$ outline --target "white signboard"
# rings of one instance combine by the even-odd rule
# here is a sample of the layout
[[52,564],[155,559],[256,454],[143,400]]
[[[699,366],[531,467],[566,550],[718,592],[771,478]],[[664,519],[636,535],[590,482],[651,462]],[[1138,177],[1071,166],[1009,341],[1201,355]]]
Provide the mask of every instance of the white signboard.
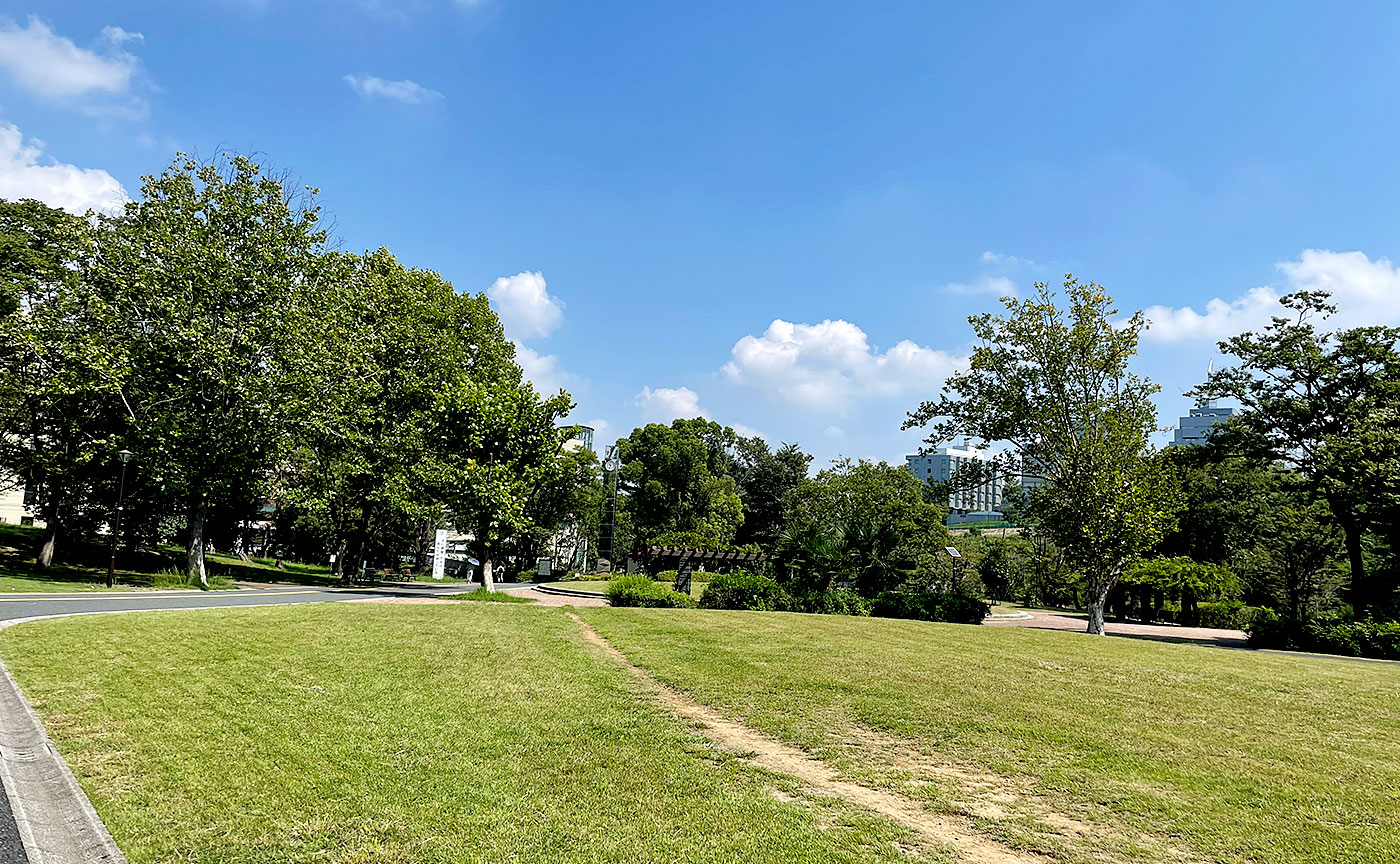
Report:
[[447,543],[447,530],[438,528],[435,533],[434,549],[432,563],[432,579],[444,579],[444,572]]

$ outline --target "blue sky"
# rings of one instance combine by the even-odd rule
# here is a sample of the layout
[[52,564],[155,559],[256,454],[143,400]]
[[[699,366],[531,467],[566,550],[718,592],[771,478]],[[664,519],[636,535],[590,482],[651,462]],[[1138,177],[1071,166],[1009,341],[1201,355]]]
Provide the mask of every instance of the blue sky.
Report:
[[566,386],[605,441],[642,422],[698,413],[776,441],[798,441],[821,461],[840,454],[898,461],[919,442],[899,422],[969,351],[966,315],[995,308],[997,295],[1072,272],[1107,286],[1125,310],[1147,308],[1154,321],[1138,367],[1160,384],[1164,426],[1189,407],[1181,392],[1202,378],[1218,338],[1265,322],[1277,295],[1297,287],[1329,287],[1344,306],[1340,323],[1400,322],[1400,273],[1392,263],[1400,235],[1400,113],[1400,7],[1392,3],[874,4],[826,3],[543,3],[524,0],[213,0],[204,3],[0,3],[0,195],[41,197],[60,207],[114,206],[179,151],[249,150],[318,188],[344,248],[388,247],[407,263],[438,270],[462,291],[491,291],[528,372],[544,387]]

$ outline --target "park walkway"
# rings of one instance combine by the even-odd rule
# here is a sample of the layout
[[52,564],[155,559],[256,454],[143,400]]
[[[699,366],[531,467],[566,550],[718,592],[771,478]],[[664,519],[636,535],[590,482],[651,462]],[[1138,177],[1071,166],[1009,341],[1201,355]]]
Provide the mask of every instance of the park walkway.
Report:
[[[1104,625],[1107,635],[1172,642],[1198,644],[1230,648],[1243,648],[1247,646],[1247,634],[1240,630],[1156,625],[1109,621]],[[1085,632],[1087,625],[1087,616],[1079,613],[1043,610],[1027,610],[1028,618],[987,619],[985,626],[1018,627],[1076,632]]]

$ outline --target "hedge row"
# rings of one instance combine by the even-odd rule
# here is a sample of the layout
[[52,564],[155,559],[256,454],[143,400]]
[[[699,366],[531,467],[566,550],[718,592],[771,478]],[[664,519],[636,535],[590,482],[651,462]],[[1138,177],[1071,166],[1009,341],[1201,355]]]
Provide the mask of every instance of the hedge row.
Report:
[[988,612],[986,604],[977,599],[946,593],[918,594],[890,591],[870,601],[849,590],[793,592],[768,577],[738,571],[713,576],[700,600],[701,608],[758,611],[779,611],[885,617],[963,623],[980,623]]
[[1285,619],[1270,613],[1258,616],[1249,631],[1249,646],[1257,648],[1292,650],[1391,660],[1400,660],[1400,621],[1349,621],[1337,619],[1321,619],[1303,622]]

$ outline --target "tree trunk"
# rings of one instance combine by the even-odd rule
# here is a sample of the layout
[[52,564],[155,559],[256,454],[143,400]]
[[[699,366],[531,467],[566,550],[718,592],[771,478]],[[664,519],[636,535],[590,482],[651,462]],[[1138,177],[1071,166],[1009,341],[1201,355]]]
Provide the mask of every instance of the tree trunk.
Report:
[[1354,523],[1346,522],[1343,526],[1347,556],[1349,561],[1351,581],[1349,592],[1354,617],[1358,620],[1365,618],[1369,599],[1362,545],[1362,529]]
[[1108,598],[1117,578],[1108,578],[1099,583],[1086,585],[1086,598],[1089,615],[1087,633],[1101,636],[1105,634],[1105,610]]
[[59,531],[59,520],[55,517],[46,521],[41,543],[36,560],[37,565],[41,568],[47,568],[53,566],[57,538]]
[[495,585],[493,577],[492,564],[490,557],[483,553],[481,561],[481,568],[482,588],[489,592],[495,592]]
[[208,588],[208,583],[205,562],[205,525],[207,513],[207,504],[201,501],[192,505],[188,517],[187,530],[187,576],[192,580],[197,578],[201,588]]

